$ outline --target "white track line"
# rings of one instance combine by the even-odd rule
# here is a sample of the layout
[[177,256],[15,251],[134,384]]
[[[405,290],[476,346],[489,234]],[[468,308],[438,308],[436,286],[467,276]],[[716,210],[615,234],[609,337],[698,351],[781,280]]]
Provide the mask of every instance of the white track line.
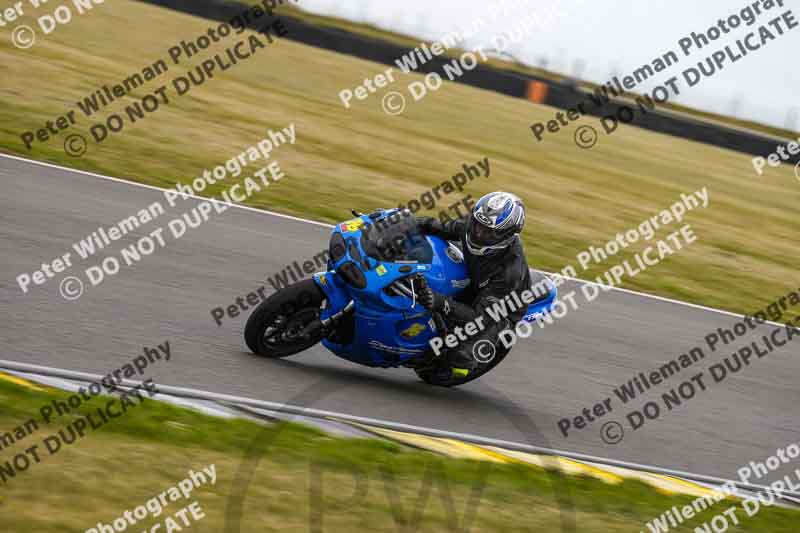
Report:
[[[682,305],[706,311],[714,312],[727,315],[738,318],[745,318],[745,315],[739,314],[725,310],[705,306],[672,299],[652,294],[644,293],[615,286],[611,289],[634,295],[653,299],[665,302]],[[565,276],[559,273],[554,273],[543,271],[538,271],[553,276],[557,276],[571,281],[608,289],[607,285],[587,280]],[[780,327],[785,327],[787,325],[767,320],[763,323]]]
[[[0,154],[0,157],[11,159],[55,169],[84,175],[163,192],[168,189],[140,183],[119,178],[71,168],[12,155],[8,154]],[[745,315],[739,314],[725,310],[700,305],[618,287],[611,287],[615,290],[645,298],[649,298],[664,302],[686,306],[705,311],[713,312],[743,319]],[[323,227],[331,228],[335,225],[321,222],[239,204],[233,204],[225,202],[218,202],[226,205],[252,212],[260,213],[295,221],[307,223]],[[540,271],[550,275],[557,275],[572,281],[599,286],[603,285],[591,281],[569,277],[556,273]],[[199,201],[208,200],[208,197],[198,196],[188,196]],[[786,325],[768,321],[766,323],[782,327]]]
[[[163,192],[168,189],[114,177],[76,169],[20,157],[7,154],[0,153],[0,157],[21,161],[59,170],[70,172],[130,185]],[[266,210],[243,205],[216,200],[220,204],[226,205],[252,212],[261,213],[283,218],[312,224],[320,226],[332,228],[333,225]],[[187,196],[184,198],[191,198],[200,201],[208,200],[212,198],[200,196]]]
[[[611,459],[573,452],[542,447],[535,445],[454,432],[323,410],[308,407],[291,405],[193,389],[157,384],[157,392],[168,395],[205,400],[215,402],[225,402],[307,417],[326,419],[332,418],[352,422],[403,432],[408,432],[432,437],[453,439],[480,445],[491,446],[524,452],[552,456],[558,456],[581,461],[682,478],[721,486],[727,483],[731,483],[738,487],[757,492],[768,490],[768,487],[742,483],[737,481],[676,470]],[[0,360],[0,368],[54,377],[92,382],[99,382],[104,376],[88,373],[5,360]],[[142,386],[142,382],[124,379],[119,382],[125,386],[131,387]],[[800,494],[788,491],[783,493],[791,498],[800,498]]]

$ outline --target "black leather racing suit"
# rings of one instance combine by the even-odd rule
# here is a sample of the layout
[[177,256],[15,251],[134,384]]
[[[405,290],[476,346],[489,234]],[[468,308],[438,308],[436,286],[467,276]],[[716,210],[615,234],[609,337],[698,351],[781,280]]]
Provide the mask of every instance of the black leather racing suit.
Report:
[[502,300],[514,290],[519,296],[524,290],[532,288],[529,270],[522,245],[518,236],[505,250],[482,256],[470,253],[465,241],[466,235],[467,219],[460,219],[442,223],[436,219],[427,217],[418,219],[418,228],[421,233],[437,236],[445,240],[461,242],[465,263],[471,280],[469,285],[456,298],[448,299],[446,307],[450,309],[445,318],[450,326],[463,325],[483,315],[483,323],[487,327],[454,348],[447,349],[443,354],[447,362],[454,367],[472,370],[477,367],[478,362],[473,354],[473,346],[478,340],[487,339],[493,343],[498,355],[507,352],[498,340],[498,336],[501,331],[515,325],[525,314],[527,305],[508,312],[506,319],[495,322],[484,310]]

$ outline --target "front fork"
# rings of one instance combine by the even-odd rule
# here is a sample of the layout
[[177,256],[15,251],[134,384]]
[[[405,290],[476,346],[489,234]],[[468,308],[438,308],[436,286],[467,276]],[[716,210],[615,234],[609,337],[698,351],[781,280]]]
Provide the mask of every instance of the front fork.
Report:
[[334,330],[337,322],[353,310],[354,306],[354,302],[351,300],[343,309],[327,318],[317,318],[308,324],[302,331],[303,334],[316,334],[321,331],[323,332],[323,336],[326,337]]
[[321,311],[318,318],[307,325],[304,329],[304,333],[316,333],[323,331],[325,337],[334,330],[337,322],[342,318],[353,311],[354,303],[346,289],[340,283],[334,271],[328,271],[315,273],[312,278],[324,295],[327,302],[326,308]]

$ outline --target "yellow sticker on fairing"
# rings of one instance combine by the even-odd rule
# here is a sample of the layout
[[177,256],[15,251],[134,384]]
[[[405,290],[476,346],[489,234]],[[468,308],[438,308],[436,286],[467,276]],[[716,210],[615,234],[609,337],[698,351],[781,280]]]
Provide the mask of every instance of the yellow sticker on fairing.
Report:
[[408,339],[416,337],[426,329],[426,325],[421,323],[413,323],[413,324],[401,332],[400,335],[405,338]]
[[387,272],[387,270],[384,265],[380,264],[376,269],[378,276],[382,276],[386,274]]
[[349,232],[354,232],[359,230],[364,224],[364,220],[360,218],[356,218],[343,222],[339,225],[340,231],[344,233]]

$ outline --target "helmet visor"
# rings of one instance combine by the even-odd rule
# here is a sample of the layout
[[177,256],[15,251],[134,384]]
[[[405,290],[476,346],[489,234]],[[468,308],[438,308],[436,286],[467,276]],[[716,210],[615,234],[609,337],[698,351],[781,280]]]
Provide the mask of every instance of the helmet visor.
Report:
[[470,222],[468,228],[469,239],[476,245],[481,246],[491,246],[496,244],[503,240],[503,236],[499,235],[497,230],[489,227],[480,222],[474,216],[470,218]]

